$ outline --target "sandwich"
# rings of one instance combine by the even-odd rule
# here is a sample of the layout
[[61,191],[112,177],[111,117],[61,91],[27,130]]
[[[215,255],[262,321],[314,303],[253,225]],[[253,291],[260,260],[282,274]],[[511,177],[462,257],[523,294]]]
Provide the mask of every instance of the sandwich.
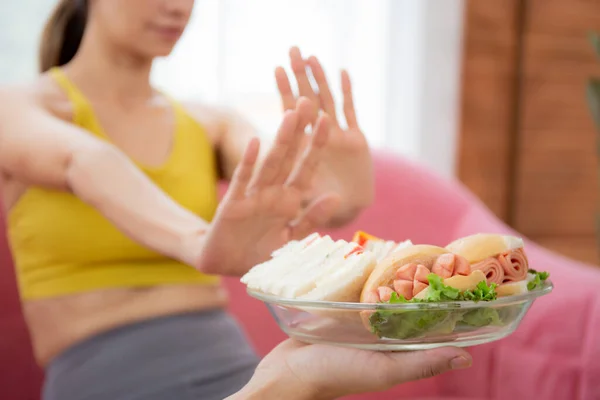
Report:
[[345,302],[357,302],[366,280],[376,266],[376,259],[372,252],[366,251],[356,243],[343,240],[334,240],[329,236],[322,236],[315,233],[299,241],[292,241],[272,253],[271,259],[254,267],[241,278],[241,282],[247,285],[249,289],[276,296],[286,298],[316,301]]
[[358,302],[364,285],[377,263],[393,252],[413,245],[409,240],[398,243],[390,240],[385,241],[359,230],[354,236],[352,241],[339,240],[335,241],[330,237],[314,233],[301,240],[291,241],[273,252],[270,260],[256,266],[240,279],[249,289],[276,296],[297,299],[345,302]]
[[[518,313],[509,315],[492,307],[465,308],[454,304],[450,306],[431,306],[422,303],[491,302],[502,296],[518,295],[542,286],[549,274],[530,269],[522,240],[512,236],[488,234],[479,234],[459,239],[444,247],[422,244],[415,245],[408,241],[399,243],[383,240],[362,232],[357,232],[352,241],[338,240],[315,233],[301,240],[290,242],[273,252],[271,258],[253,268],[240,279],[251,290],[282,298],[310,301],[364,303],[373,304],[373,308],[359,313],[352,309],[329,310],[312,307],[306,312],[327,316],[335,320],[352,319],[379,337],[398,339],[424,338],[453,332],[461,326],[479,327],[507,324],[519,317]],[[381,305],[417,303],[410,307],[390,307]]]
[[508,296],[522,294],[534,289],[543,283],[548,276],[545,272],[538,272],[529,268],[528,259],[524,249],[524,241],[518,237],[507,235],[479,233],[456,240],[446,246],[447,250],[466,259],[473,271],[480,271],[485,275],[487,283],[496,285],[497,296]]
[[376,303],[389,301],[393,292],[407,300],[419,295],[429,286],[428,275],[433,273],[443,278],[449,278],[453,276],[467,276],[471,273],[469,265],[465,260],[440,247],[428,245],[414,245],[393,253],[379,263],[367,280],[361,293],[360,302]]
[[[415,245],[394,253],[378,264],[365,283],[360,299],[362,303],[392,304],[461,301],[490,301],[496,299],[495,284],[489,285],[483,272],[479,270],[472,271],[468,262],[462,257],[450,252],[445,248],[429,245]],[[472,315],[462,310],[431,310],[401,311],[383,309],[379,311],[362,312],[361,316],[365,327],[381,337],[400,339],[405,339],[452,332],[459,323],[475,326],[482,326],[498,323],[498,315],[478,308]]]

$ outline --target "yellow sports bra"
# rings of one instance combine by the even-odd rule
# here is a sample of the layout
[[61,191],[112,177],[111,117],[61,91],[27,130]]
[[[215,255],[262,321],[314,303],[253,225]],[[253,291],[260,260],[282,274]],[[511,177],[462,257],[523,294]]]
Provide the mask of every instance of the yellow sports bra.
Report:
[[[128,287],[143,287],[172,284],[218,284],[219,277],[202,274],[193,268],[148,249],[128,238],[95,209],[68,193],[31,187],[22,196],[7,215],[7,232],[17,272],[20,294],[23,299],[34,299],[79,293],[107,288]],[[157,168],[147,168],[138,164],[139,168],[158,186],[178,203],[207,221],[212,219],[218,204],[217,186],[218,178],[214,151],[203,128],[176,102],[172,102],[176,117],[175,135],[171,154],[163,165]],[[60,69],[56,68],[49,72],[67,95],[74,108],[73,123],[105,141],[110,141],[102,130],[90,104],[77,88]]]

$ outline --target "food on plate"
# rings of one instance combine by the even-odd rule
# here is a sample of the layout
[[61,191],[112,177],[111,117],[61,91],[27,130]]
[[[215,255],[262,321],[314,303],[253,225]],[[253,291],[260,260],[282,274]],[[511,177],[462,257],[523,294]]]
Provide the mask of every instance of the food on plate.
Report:
[[355,243],[342,240],[335,241],[329,236],[322,236],[315,233],[300,241],[293,241],[273,253],[271,259],[255,267],[243,276],[241,280],[248,288],[281,297],[320,301],[351,302],[358,302],[364,283],[376,265],[375,255]]
[[354,235],[352,241],[358,244],[363,247],[365,247],[366,243],[370,241],[372,242],[376,242],[383,241],[383,239],[381,239],[373,235],[367,233],[363,231],[356,231]]
[[413,245],[413,244],[409,239],[398,243],[391,240],[384,240],[362,231],[357,231],[353,237],[352,241],[358,244],[366,250],[373,252],[378,262],[379,262],[389,255],[394,252]]
[[323,317],[335,324],[352,322],[361,331],[363,324],[376,338],[399,340],[436,337],[488,327],[510,327],[518,322],[531,303],[522,302],[506,307],[493,302],[500,297],[520,295],[544,287],[549,273],[530,270],[522,239],[508,235],[478,234],[459,239],[444,247],[425,244],[414,244],[409,241],[398,243],[381,239],[359,230],[350,242],[314,233],[301,240],[292,241],[272,253],[271,259],[252,268],[241,280],[251,292],[264,293],[278,298],[320,302],[339,302],[361,304],[358,310],[351,304],[334,309],[320,308],[305,304],[297,308],[308,314]]
[[380,262],[368,278],[361,294],[361,302],[376,303],[382,301],[388,301],[394,292],[409,300],[428,287],[429,283],[427,276],[432,272],[443,278],[447,278],[457,275],[469,275],[471,271],[468,262],[443,248],[429,245],[414,245],[395,252]]
[[528,260],[524,248],[524,241],[520,238],[508,235],[479,233],[459,239],[447,245],[446,249],[466,259],[470,264],[472,270],[480,270],[485,274],[487,282],[498,285],[496,291],[499,296],[507,296],[521,294],[533,289],[543,282],[548,277],[548,273],[542,273],[529,269]]
[[[392,304],[461,301],[491,301],[496,299],[495,284],[488,285],[485,275],[479,270],[472,271],[467,261],[460,256],[451,253],[445,248],[427,245],[416,245],[395,253],[379,263],[365,284],[361,297],[361,302]],[[365,326],[380,337],[403,339],[419,336],[452,332],[459,323],[475,326],[481,326],[499,323],[499,317],[496,311],[464,310],[391,310],[384,309],[374,312],[363,312],[362,316]]]

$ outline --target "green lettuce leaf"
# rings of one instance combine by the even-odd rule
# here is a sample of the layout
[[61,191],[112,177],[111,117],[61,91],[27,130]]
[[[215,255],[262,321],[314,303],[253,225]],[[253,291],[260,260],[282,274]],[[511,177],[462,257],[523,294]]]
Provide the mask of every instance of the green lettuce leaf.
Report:
[[[407,310],[403,311],[389,310],[380,310],[371,315],[369,320],[371,325],[372,332],[381,337],[400,339],[405,339],[419,337],[427,335],[453,332],[458,323],[473,326],[483,326],[501,323],[498,313],[495,309],[482,309],[472,310],[450,309],[448,310]],[[445,285],[441,277],[433,273],[428,275],[429,287],[425,298],[408,300],[394,292],[387,304],[416,303],[466,301],[491,301],[496,299],[495,284],[489,285],[484,281],[480,282],[475,289],[462,292],[455,288]]]
[[486,281],[481,281],[483,282],[479,282],[475,289],[471,290],[463,291],[462,296],[463,300],[468,301],[492,301],[497,299],[497,294],[495,290],[497,285],[493,283],[489,286]]
[[474,309],[467,312],[463,315],[460,322],[466,325],[478,327],[482,327],[492,325],[501,325],[502,322],[497,310],[493,308],[481,308],[479,309]]
[[459,298],[461,294],[459,290],[457,289],[443,284],[443,279],[438,275],[432,273],[428,275],[429,287],[425,300],[430,302],[453,301],[460,301]]
[[533,280],[529,282],[528,281],[527,287],[529,291],[535,290],[536,289],[542,287],[544,283],[548,278],[550,274],[547,272],[539,272],[533,269],[529,269],[528,273],[534,274],[535,276]]
[[[408,310],[404,311],[386,310],[381,310],[371,315],[370,320],[372,331],[380,337],[403,339],[417,337],[424,332],[437,330],[436,328],[446,329],[453,328],[455,323],[453,323],[451,313],[445,310]],[[416,299],[409,301],[393,292],[388,304],[411,303],[419,303],[424,301]]]
[[491,301],[497,299],[497,294],[495,289],[498,286],[495,284],[488,285],[486,281],[479,282],[475,289],[461,292],[457,289],[443,284],[443,279],[439,276],[433,273],[428,275],[429,289],[426,298],[427,301],[439,302],[444,301]]

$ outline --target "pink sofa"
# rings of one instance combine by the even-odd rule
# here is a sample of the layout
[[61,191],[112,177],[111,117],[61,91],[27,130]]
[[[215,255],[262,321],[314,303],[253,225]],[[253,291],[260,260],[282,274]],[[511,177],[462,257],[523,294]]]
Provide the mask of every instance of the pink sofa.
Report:
[[[516,333],[501,341],[471,348],[475,365],[470,370],[455,372],[431,379],[404,385],[383,393],[354,396],[350,399],[477,399],[518,400],[522,399],[581,400],[600,399],[600,323],[600,297],[597,293],[600,283],[600,270],[566,258],[528,242],[527,247],[532,267],[549,271],[556,286],[554,293],[537,301]],[[377,196],[375,205],[365,212],[355,223],[341,231],[329,232],[334,237],[348,239],[358,227],[381,237],[399,240],[409,238],[414,242],[443,245],[455,238],[482,231],[514,233],[493,216],[479,201],[459,184],[445,181],[417,165],[390,155],[379,153],[376,157]],[[0,238],[0,398],[14,400],[38,400],[42,375],[33,362],[27,333],[19,308],[10,259],[4,237]],[[285,338],[263,304],[247,296],[242,286],[235,279],[226,279],[232,298],[231,311],[242,323],[252,342],[260,353],[264,354]]]

